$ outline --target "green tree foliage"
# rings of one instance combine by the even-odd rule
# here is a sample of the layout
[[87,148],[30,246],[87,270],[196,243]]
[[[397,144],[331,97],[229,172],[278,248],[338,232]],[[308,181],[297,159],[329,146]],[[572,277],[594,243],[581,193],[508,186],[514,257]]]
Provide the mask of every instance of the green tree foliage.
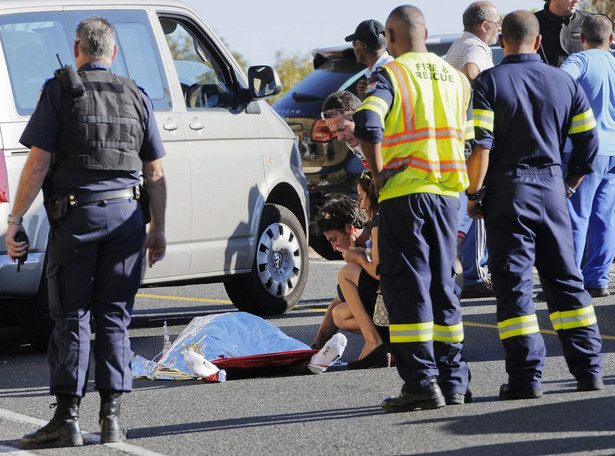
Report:
[[271,105],[286,92],[314,70],[313,63],[311,55],[307,55],[299,52],[291,53],[284,51],[278,51],[275,56],[275,62],[274,66],[279,76],[282,83],[282,92],[276,96],[268,98],[267,100]]
[[615,0],[583,0],[581,3],[581,9],[600,13],[605,14],[611,18],[612,21],[615,14]]

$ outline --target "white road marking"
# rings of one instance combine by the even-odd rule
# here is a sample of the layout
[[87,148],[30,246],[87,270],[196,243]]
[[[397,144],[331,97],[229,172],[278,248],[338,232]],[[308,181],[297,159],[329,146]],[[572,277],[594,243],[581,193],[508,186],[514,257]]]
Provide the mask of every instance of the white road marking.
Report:
[[[47,421],[14,412],[0,408],[0,418],[17,423],[22,424],[30,425],[34,427],[39,428],[47,424]],[[127,443],[124,442],[120,443],[110,443],[105,445],[123,453],[138,456],[165,456],[164,454],[155,452],[151,450]],[[0,454],[3,456],[13,455],[26,456],[35,454],[27,451],[12,447],[0,445]],[[84,442],[92,444],[100,444],[100,435],[87,432],[82,432]]]

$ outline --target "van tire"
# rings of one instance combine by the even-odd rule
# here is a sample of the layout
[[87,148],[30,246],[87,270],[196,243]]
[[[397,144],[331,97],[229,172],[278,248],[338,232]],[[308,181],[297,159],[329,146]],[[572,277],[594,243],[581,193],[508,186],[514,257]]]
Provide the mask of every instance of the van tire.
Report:
[[47,351],[52,332],[55,325],[51,317],[49,308],[48,287],[46,273],[47,263],[47,259],[45,258],[38,291],[36,294],[23,300],[20,305],[20,309],[18,314],[20,325],[31,345],[36,350],[43,353]]
[[262,316],[283,314],[291,309],[299,302],[307,281],[309,261],[306,237],[301,225],[293,213],[281,205],[266,204],[263,210],[257,239],[256,252],[252,271],[248,274],[236,276],[224,282],[225,288],[229,297],[237,309],[257,315]]

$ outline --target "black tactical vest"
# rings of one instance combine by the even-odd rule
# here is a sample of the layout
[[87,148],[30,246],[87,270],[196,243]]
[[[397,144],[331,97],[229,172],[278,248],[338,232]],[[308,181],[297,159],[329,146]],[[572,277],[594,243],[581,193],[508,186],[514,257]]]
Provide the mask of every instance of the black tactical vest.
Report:
[[140,91],[134,81],[114,74],[109,71],[97,70],[77,72],[69,66],[55,72],[63,88],[60,100],[60,130],[56,149],[59,153],[54,155],[54,166],[61,166],[69,169],[135,171],[140,170],[142,166],[139,154],[143,140],[144,107]]

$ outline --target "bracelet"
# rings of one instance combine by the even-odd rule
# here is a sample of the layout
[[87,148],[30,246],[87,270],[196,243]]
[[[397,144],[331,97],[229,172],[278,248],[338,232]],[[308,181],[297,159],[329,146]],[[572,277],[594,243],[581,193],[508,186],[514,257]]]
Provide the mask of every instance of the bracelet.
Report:
[[23,216],[13,216],[9,214],[7,218],[7,222],[8,224],[17,225],[21,225],[23,220]]
[[566,184],[567,191],[568,190],[571,194],[571,195],[576,193],[576,190],[571,187],[570,186]]
[[476,193],[469,193],[466,189],[465,194],[466,196],[469,201],[480,201],[484,196],[485,191],[485,187],[481,187]]

